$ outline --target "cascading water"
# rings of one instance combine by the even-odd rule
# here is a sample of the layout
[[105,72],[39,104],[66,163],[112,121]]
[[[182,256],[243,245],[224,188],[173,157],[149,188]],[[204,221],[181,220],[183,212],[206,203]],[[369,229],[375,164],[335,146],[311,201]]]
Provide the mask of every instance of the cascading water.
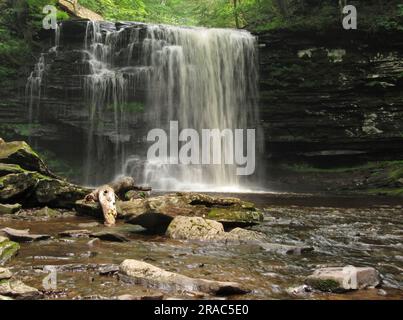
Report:
[[[113,169],[113,176],[122,174],[134,176],[138,182],[150,185],[155,189],[172,190],[234,190],[243,183],[235,173],[237,164],[195,165],[168,164],[145,159],[149,145],[145,140],[148,130],[156,128],[168,130],[170,121],[178,121],[179,129],[190,128],[200,133],[202,129],[242,129],[258,127],[257,97],[257,63],[255,38],[249,32],[225,29],[190,28],[132,23],[87,22],[85,34],[81,50],[83,54],[82,64],[87,66],[82,75],[83,99],[88,111],[86,131],[86,145],[83,183],[95,185],[113,178],[102,176],[104,169],[101,164]],[[32,79],[42,79],[40,63],[29,79],[27,88],[32,88],[35,83]],[[222,139],[222,150],[212,150],[223,153],[233,150],[230,140]],[[56,52],[64,31],[59,27],[56,31]],[[141,123],[142,130],[141,135],[133,129],[133,122]],[[133,116],[133,110],[141,109],[141,116]]]
[[[184,28],[157,25],[147,26],[146,35],[142,45],[143,49],[143,63],[151,65],[152,71],[149,87],[154,89],[149,91],[148,106],[153,112],[150,121],[156,127],[166,129],[170,120],[178,120],[180,128],[193,128],[200,134],[203,129],[244,129],[251,125],[257,126],[257,79],[255,38],[247,32],[224,29]],[[227,164],[213,165],[166,165],[154,160],[146,163],[144,174],[146,182],[162,189],[224,189],[233,188],[239,185],[239,178],[235,173],[236,166]],[[213,152],[221,152],[224,160],[224,153],[232,150],[232,142],[224,139],[221,146],[212,144]]]

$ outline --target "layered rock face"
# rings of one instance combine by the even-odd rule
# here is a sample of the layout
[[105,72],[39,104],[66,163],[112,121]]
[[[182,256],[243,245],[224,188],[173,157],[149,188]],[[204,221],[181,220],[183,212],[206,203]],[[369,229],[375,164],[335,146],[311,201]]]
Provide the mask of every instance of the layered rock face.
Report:
[[[270,164],[304,162],[325,167],[355,164],[375,160],[394,160],[403,158],[403,121],[403,96],[401,88],[403,82],[402,41],[399,33],[387,34],[343,31],[318,33],[281,31],[259,34],[260,118],[264,133],[260,138],[264,140],[265,148],[264,155],[266,162]],[[63,28],[60,34],[58,50],[44,50],[42,65],[38,64],[33,74],[35,78],[42,77],[36,89],[28,86],[25,91],[25,81],[20,82],[17,96],[14,92],[5,96],[0,106],[0,134],[8,139],[30,139],[30,143],[38,150],[50,150],[74,169],[74,175],[69,176],[74,182],[85,183],[84,175],[88,175],[93,184],[109,181],[118,170],[111,162],[119,165],[129,154],[127,146],[139,150],[144,147],[144,139],[149,129],[144,125],[151,115],[144,106],[148,103],[147,69],[123,70],[121,81],[135,86],[135,90],[120,92],[119,82],[114,86],[117,98],[104,108],[102,113],[95,114],[96,121],[89,125],[91,114],[91,101],[97,101],[97,96],[90,96],[89,85],[103,85],[107,82],[97,83],[95,76],[88,83],[91,65],[91,57],[83,53],[87,36],[87,47],[93,34],[88,33],[88,22],[84,20],[63,22]],[[115,49],[114,65],[124,68],[127,64],[140,66],[146,54],[141,43],[147,31],[147,26],[140,24],[108,23],[100,23],[103,30],[122,30],[117,38],[109,43]],[[119,98],[124,98],[125,116],[116,113],[115,102],[121,102]],[[42,37],[48,48],[54,44],[53,34],[45,32]],[[88,152],[96,159],[96,167],[85,166],[85,158],[90,159]],[[134,172],[141,170],[143,159],[134,159],[140,168],[129,168]],[[87,147],[89,142],[96,147],[91,151]],[[124,124],[117,129],[117,121]],[[110,95],[109,89],[101,92]]]
[[260,114],[265,130],[266,156],[273,161],[306,162],[316,165],[325,166],[352,164],[357,161],[403,159],[403,124],[403,94],[401,89],[403,82],[403,68],[401,35],[396,34],[363,33],[359,31],[325,31],[321,33],[309,32],[282,32],[259,34],[260,52]]

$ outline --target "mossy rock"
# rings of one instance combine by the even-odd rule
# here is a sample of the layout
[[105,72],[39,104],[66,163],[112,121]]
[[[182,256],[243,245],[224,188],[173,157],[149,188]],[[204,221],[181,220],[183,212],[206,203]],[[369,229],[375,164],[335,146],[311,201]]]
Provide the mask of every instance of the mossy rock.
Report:
[[14,174],[10,174],[0,178],[0,201],[7,202],[11,200],[21,196],[25,193],[31,189],[37,184],[38,180],[36,174],[31,172],[23,172],[25,173]]
[[207,218],[210,219],[215,220],[226,224],[230,223],[241,226],[248,225],[254,225],[259,223],[263,221],[263,216],[262,212],[255,210],[243,210],[240,208],[214,208],[208,213]]
[[14,256],[15,256],[20,248],[20,246],[18,243],[11,241],[7,238],[2,236],[0,236],[0,265],[2,265],[12,258]]
[[76,201],[85,197],[85,195],[89,194],[91,190],[71,184],[65,181],[54,179],[43,179],[38,182],[35,188],[35,200],[41,205],[47,205],[51,207],[58,208],[66,208],[70,209],[74,207]]
[[20,210],[21,209],[21,205],[17,203],[15,204],[1,204],[0,202],[0,215],[5,214],[12,214]]
[[3,176],[10,174],[14,174],[23,173],[26,171],[19,166],[20,165],[10,164],[0,163],[0,177]]
[[53,177],[56,177],[47,167],[43,161],[36,152],[34,152],[30,146],[26,142],[22,141],[14,141],[12,142],[5,142],[0,144],[0,162],[2,163],[19,165],[21,168],[32,171],[36,171],[45,175]]
[[324,292],[333,292],[337,293],[338,292],[342,292],[347,291],[340,287],[339,282],[331,279],[313,279],[307,278],[309,279],[306,279],[305,283],[315,289]]

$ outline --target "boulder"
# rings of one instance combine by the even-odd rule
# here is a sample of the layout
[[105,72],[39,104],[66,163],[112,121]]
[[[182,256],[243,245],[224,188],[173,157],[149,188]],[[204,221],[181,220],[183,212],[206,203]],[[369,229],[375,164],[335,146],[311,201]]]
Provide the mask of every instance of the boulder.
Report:
[[378,271],[371,267],[362,267],[346,266],[344,267],[335,267],[323,268],[315,270],[313,274],[308,277],[305,281],[306,284],[317,290],[328,292],[343,292],[351,290],[355,290],[364,289],[370,287],[377,287],[380,283],[380,277]]
[[28,242],[44,240],[51,238],[51,236],[50,235],[42,234],[31,234],[29,233],[29,229],[20,230],[7,227],[0,230],[1,232],[5,234],[12,240],[18,242]]
[[47,217],[52,218],[59,217],[63,214],[60,211],[52,209],[46,206],[42,208],[33,212],[33,215],[37,217]]
[[9,279],[11,278],[13,274],[12,273],[9,269],[0,267],[0,281],[5,279]]
[[193,278],[168,271],[142,261],[128,259],[123,261],[120,267],[120,276],[123,281],[151,288],[157,288],[169,291],[177,291],[200,292],[215,295],[224,295],[243,294],[249,291],[241,285],[235,282],[225,282]]
[[57,178],[47,167],[43,161],[38,154],[34,152],[30,146],[24,141],[12,141],[14,142],[0,143],[0,161],[1,163],[18,165],[22,168],[31,171],[35,171],[50,177]]
[[15,200],[19,200],[23,198],[26,198],[36,185],[37,184],[39,175],[33,172],[25,172],[23,173],[9,174],[0,178],[0,202],[6,203],[7,202],[12,202]]
[[17,254],[20,247],[18,243],[11,241],[7,238],[0,235],[0,265],[2,265],[8,261],[10,259]]
[[38,181],[36,186],[34,195],[36,202],[40,205],[47,205],[56,208],[67,208],[69,209],[74,207],[77,200],[81,199],[92,190],[77,186],[62,180],[54,179],[42,179]]
[[196,240],[215,240],[221,238],[225,234],[224,229],[222,224],[216,221],[211,220],[207,220],[200,217],[192,217],[176,216],[169,225],[166,232],[167,236],[173,239]]
[[21,209],[21,205],[17,203],[15,204],[1,204],[0,202],[0,215],[5,214],[12,214],[20,210]]
[[22,282],[18,280],[11,280],[7,281],[1,281],[0,284],[0,295],[14,297],[12,298],[21,299],[31,299],[38,298],[42,295],[40,291],[37,290],[37,289],[26,285]]

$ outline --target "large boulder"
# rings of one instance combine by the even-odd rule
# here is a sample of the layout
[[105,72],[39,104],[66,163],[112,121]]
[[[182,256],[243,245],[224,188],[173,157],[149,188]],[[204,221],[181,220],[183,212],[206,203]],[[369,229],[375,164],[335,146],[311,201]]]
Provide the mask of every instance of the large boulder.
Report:
[[380,279],[378,271],[371,267],[362,267],[346,266],[344,267],[338,267],[322,268],[314,271],[314,273],[307,278],[305,282],[308,285],[318,290],[328,292],[343,292],[351,290],[355,290],[364,289],[370,287],[377,287],[380,283]]
[[212,240],[221,239],[225,233],[224,229],[222,224],[216,221],[204,219],[200,217],[189,217],[179,216],[174,218],[167,229],[166,234],[171,238],[175,239],[196,240]]
[[18,243],[11,241],[6,237],[0,235],[0,265],[4,264],[14,256],[17,254],[20,247]]
[[42,160],[31,148],[27,143],[21,141],[5,142],[0,144],[0,203],[14,203],[19,202],[25,207],[31,207],[47,205],[52,207],[61,208],[73,208],[76,201],[82,198],[91,191],[91,190],[71,184],[59,178],[50,171]]
[[0,202],[0,215],[5,214],[12,214],[20,210],[21,209],[21,205],[17,203],[15,204],[1,204]]
[[41,206],[46,205],[51,207],[60,208],[67,208],[69,209],[74,207],[77,200],[81,199],[92,190],[86,188],[75,185],[62,180],[56,179],[40,179],[35,188],[34,197],[34,201]]
[[122,262],[120,269],[121,279],[127,282],[147,287],[163,289],[169,291],[181,291],[205,293],[215,295],[226,295],[247,293],[249,290],[245,288],[241,285],[235,282],[225,282],[194,278],[168,271],[142,261],[127,259]]
[[33,299],[38,298],[43,295],[40,291],[35,288],[28,286],[22,282],[18,280],[10,280],[6,281],[1,281],[0,284],[0,295],[12,297],[18,299]]

